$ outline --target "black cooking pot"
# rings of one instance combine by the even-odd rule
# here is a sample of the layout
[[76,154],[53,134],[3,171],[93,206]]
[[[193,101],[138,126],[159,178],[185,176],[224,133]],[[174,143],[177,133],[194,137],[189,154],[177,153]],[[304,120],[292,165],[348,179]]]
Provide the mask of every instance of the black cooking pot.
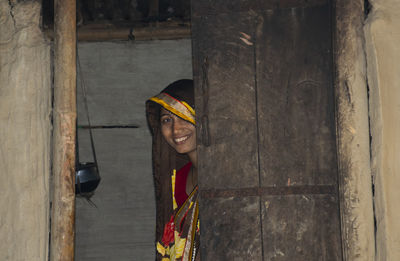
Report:
[[92,162],[87,162],[85,163],[79,163],[76,168],[75,193],[76,194],[84,194],[93,192],[97,187],[99,184],[101,179],[99,173],[98,169],[97,164],[96,164]]

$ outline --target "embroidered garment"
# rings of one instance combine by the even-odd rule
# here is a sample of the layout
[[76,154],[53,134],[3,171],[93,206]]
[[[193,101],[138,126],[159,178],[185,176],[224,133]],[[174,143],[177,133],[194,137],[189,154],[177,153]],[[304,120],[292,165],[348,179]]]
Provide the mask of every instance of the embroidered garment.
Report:
[[195,260],[199,245],[199,232],[200,226],[198,218],[198,203],[197,199],[198,191],[197,186],[195,189],[180,208],[172,215],[170,221],[165,226],[163,235],[161,242],[157,242],[157,251],[162,257],[162,261],[170,261],[174,260],[184,261]]

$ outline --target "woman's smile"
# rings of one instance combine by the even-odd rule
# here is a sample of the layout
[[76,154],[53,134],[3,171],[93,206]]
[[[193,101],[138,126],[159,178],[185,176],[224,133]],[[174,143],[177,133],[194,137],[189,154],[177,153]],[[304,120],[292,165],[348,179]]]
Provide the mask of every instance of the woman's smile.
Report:
[[182,144],[191,136],[189,135],[181,137],[177,138],[174,138],[175,143],[178,144]]

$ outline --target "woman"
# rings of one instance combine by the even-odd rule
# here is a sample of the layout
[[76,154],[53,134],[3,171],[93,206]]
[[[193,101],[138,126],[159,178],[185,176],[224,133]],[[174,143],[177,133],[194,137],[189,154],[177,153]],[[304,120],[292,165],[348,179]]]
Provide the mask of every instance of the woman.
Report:
[[169,85],[159,94],[149,99],[146,103],[146,113],[153,137],[153,166],[156,194],[157,221],[156,228],[157,260],[165,261],[170,260],[200,260],[198,252],[199,246],[199,236],[197,172],[196,135],[194,103],[193,80],[179,80]]

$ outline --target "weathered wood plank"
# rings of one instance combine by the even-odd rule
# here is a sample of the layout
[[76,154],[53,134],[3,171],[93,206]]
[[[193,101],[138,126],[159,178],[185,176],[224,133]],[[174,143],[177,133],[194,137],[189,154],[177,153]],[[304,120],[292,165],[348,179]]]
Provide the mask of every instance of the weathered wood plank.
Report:
[[194,77],[196,85],[196,112],[199,120],[198,137],[199,171],[201,177],[199,181],[203,189],[210,188],[235,188],[243,186],[251,187],[258,186],[257,145],[254,77],[254,51],[250,31],[253,25],[253,18],[246,14],[236,16],[224,15],[193,18],[193,27]]
[[259,113],[260,139],[260,158],[262,181],[263,186],[336,184],[337,176],[333,95],[332,75],[331,33],[330,5],[263,12],[262,17],[257,29],[257,82]]
[[[242,14],[237,16],[223,15],[193,18],[193,28],[194,76],[196,87],[196,110],[198,125],[199,184],[201,189],[253,187],[258,185],[257,139],[254,76],[254,51],[252,39],[253,16],[246,14]],[[201,237],[201,260],[260,260],[262,256],[259,203],[259,197],[237,198],[233,197],[226,199],[200,199]]]
[[337,193],[337,163],[336,158],[332,57],[331,34],[332,30],[330,2],[325,5],[282,10],[272,10],[263,12],[257,30],[257,82],[260,137],[260,166],[262,186],[284,188],[310,186],[331,185],[335,189],[324,195],[311,195],[306,192],[302,195],[264,196],[263,201],[263,243],[265,260],[341,260],[339,209]]
[[335,195],[293,195],[289,196],[267,196],[263,197],[262,211],[264,228],[263,235],[264,260],[279,261],[297,260],[324,261],[332,260],[333,261],[341,260],[341,254],[340,233],[338,233],[339,216],[336,210],[338,203]]
[[262,260],[262,248],[261,241],[259,197],[236,198],[232,197],[223,199],[202,199],[202,208],[200,213],[201,217],[201,228],[207,230],[207,233],[203,233],[201,237],[201,260]]

